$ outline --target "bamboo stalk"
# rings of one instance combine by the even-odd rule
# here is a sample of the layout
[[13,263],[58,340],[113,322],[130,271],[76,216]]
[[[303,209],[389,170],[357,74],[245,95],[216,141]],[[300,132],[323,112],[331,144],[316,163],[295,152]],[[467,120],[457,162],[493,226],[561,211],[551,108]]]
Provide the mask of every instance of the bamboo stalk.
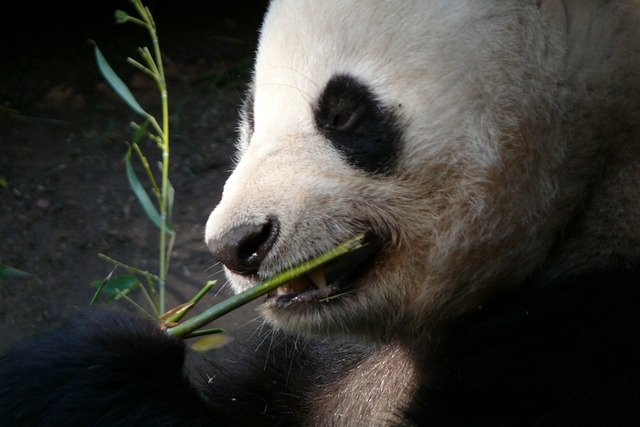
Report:
[[196,330],[201,327],[251,301],[274,290],[280,286],[351,251],[361,248],[365,245],[364,240],[366,234],[362,233],[357,236],[347,241],[333,249],[321,255],[295,267],[285,271],[259,283],[253,287],[241,293],[227,299],[217,304],[196,316],[176,326],[167,329],[166,333],[172,336],[179,337],[193,336]]

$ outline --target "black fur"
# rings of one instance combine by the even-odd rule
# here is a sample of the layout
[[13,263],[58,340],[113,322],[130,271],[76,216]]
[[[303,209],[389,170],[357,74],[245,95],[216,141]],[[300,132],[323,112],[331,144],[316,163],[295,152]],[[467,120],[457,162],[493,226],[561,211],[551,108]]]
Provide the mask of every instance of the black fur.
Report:
[[488,306],[483,307],[453,328],[445,355],[438,363],[426,368],[435,373],[434,381],[423,384],[417,395],[411,416],[418,425],[471,427],[532,426],[610,426],[623,427],[640,426],[640,274],[626,272],[612,272],[585,275],[543,284],[528,285]]
[[142,425],[175,426],[187,419],[191,425],[206,425],[205,421],[212,418],[209,410],[182,373],[185,350],[182,343],[165,335],[150,321],[131,317],[115,311],[96,311],[73,318],[56,331],[22,343],[0,359],[0,424],[15,426],[55,426],[64,425],[73,426]]
[[58,329],[23,342],[0,358],[0,426],[112,426],[116,425],[183,426],[223,426],[301,425],[305,412],[304,395],[313,387],[334,381],[343,373],[351,369],[370,352],[368,346],[316,339],[304,339],[282,335],[264,327],[261,334],[253,333],[247,337],[239,337],[229,346],[211,353],[206,360],[195,354],[189,354],[190,370],[184,371],[185,347],[182,341],[168,337],[149,320],[114,310],[96,310],[72,318]]
[[381,103],[367,86],[353,76],[343,74],[334,76],[327,83],[314,110],[316,127],[333,145],[337,151],[343,155],[349,164],[372,174],[388,174],[392,172],[397,155],[400,132],[397,126],[397,122],[392,111]]
[[[74,318],[58,330],[20,344],[0,359],[0,425],[191,425],[301,425],[306,418],[312,397],[326,384],[333,383],[374,351],[376,346],[324,339],[289,337],[266,330],[238,340],[222,350],[213,352],[206,361],[190,354],[190,381],[183,374],[184,344],[164,335],[149,321],[114,311],[99,310]],[[550,282],[526,284],[448,327],[440,357],[424,360],[425,381],[419,388],[405,417],[420,426],[640,426],[640,274],[620,272],[593,274]]]

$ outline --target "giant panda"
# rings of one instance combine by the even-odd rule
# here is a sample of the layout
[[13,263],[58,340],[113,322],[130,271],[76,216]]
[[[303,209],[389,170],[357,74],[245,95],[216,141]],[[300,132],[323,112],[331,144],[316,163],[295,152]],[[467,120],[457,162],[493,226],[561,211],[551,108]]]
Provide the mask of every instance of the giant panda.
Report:
[[269,294],[259,307],[266,324],[204,358],[187,353],[182,342],[167,336],[152,322],[111,310],[94,310],[71,319],[63,327],[20,344],[0,359],[0,425],[94,425],[527,426],[640,426],[640,133],[640,1],[564,0],[273,0],[261,28],[253,81],[242,109],[236,165],[206,226],[206,242],[214,258],[224,265],[231,286],[237,293],[276,273],[307,260],[364,231],[366,246]]

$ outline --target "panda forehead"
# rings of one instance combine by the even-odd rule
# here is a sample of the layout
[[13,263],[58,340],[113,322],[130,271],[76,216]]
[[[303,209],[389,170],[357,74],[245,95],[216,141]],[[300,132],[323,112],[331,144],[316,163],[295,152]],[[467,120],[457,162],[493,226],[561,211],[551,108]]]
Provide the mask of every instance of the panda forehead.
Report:
[[377,71],[384,65],[391,69],[395,68],[394,61],[404,56],[414,57],[417,52],[429,50],[430,41],[435,40],[446,34],[445,39],[449,40],[468,19],[469,12],[464,10],[473,8],[473,4],[465,6],[461,0],[368,0],[364,1],[350,0],[275,0],[271,4],[262,26],[257,61],[258,68],[278,70],[283,73],[288,67],[293,74],[298,73],[314,79],[324,76],[325,81],[332,73],[374,64]]
[[[408,94],[418,99],[416,79],[423,84],[427,72],[439,73],[433,66],[442,57],[438,41],[444,32],[454,32],[464,19],[454,9],[460,6],[460,1],[444,1],[368,0],[366,4],[355,1],[333,0],[275,0],[271,5],[263,23],[255,67],[253,104],[256,114],[256,131],[268,124],[272,133],[274,125],[280,125],[287,129],[300,128],[310,124],[314,107],[329,81],[337,75],[350,75],[367,84],[381,101],[389,105],[396,103],[411,104],[410,100],[405,100]],[[444,15],[432,9],[450,8]]]
[[[394,112],[396,123],[402,127],[403,151],[428,150],[435,156],[447,148],[448,141],[457,141],[465,130],[440,125],[450,119],[447,112],[455,112],[454,121],[473,112],[467,103],[469,93],[467,85],[480,67],[466,68],[458,65],[486,61],[482,33],[462,38],[462,28],[469,25],[478,26],[485,17],[476,18],[479,2],[463,0],[430,0],[418,1],[396,0],[369,0],[365,6],[357,1],[339,0],[275,0],[271,5],[262,27],[250,100],[245,106],[254,109],[244,114],[244,136],[239,145],[242,151],[250,142],[266,141],[270,144],[318,134],[315,111],[327,86],[336,76],[351,75],[364,84],[381,104]],[[486,4],[492,10],[484,16],[508,16],[508,5],[497,2]],[[424,145],[421,141],[437,142]]]
[[263,25],[256,63],[254,86],[256,90],[255,109],[261,113],[273,109],[276,102],[281,118],[283,111],[310,112],[310,108],[319,98],[328,81],[337,75],[346,74],[356,76],[373,88],[385,87],[385,78],[394,71],[392,66],[405,40],[398,36],[398,23],[393,23],[395,14],[390,15],[384,11],[395,10],[396,14],[400,3],[375,1],[363,8],[346,1],[309,1],[305,0],[287,1],[280,0],[272,3]]

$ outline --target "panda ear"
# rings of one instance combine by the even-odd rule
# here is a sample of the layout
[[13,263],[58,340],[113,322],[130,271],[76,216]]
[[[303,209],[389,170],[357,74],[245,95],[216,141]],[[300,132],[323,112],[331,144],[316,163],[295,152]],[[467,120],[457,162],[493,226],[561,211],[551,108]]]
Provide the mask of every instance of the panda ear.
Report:
[[387,174],[391,172],[397,156],[398,141],[400,137],[400,132],[396,125],[397,121],[390,109],[384,107],[368,86],[352,76],[343,74],[333,76],[327,83],[314,108],[314,116],[316,128],[333,146],[344,157],[346,162],[353,166],[374,174]]

